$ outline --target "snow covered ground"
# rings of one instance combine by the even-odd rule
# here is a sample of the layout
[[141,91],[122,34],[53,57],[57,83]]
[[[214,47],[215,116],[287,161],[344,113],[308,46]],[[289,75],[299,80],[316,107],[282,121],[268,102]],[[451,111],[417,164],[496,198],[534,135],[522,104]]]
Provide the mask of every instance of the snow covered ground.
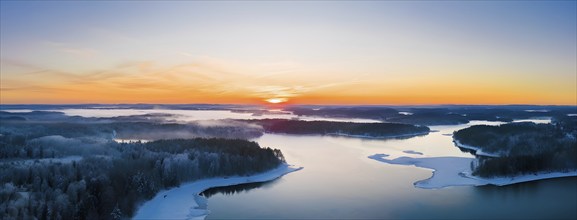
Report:
[[482,156],[493,157],[499,157],[502,155],[498,154],[485,152],[481,149],[478,147],[473,146],[469,145],[463,144],[456,140],[454,140],[454,142],[458,147],[467,149],[474,150],[476,155]]
[[417,167],[429,169],[433,170],[433,175],[427,179],[418,181],[413,184],[417,187],[428,189],[435,189],[456,186],[469,186],[492,185],[501,186],[537,180],[562,177],[577,176],[577,170],[568,172],[553,172],[524,175],[512,177],[484,178],[471,175],[470,163],[475,159],[473,158],[451,157],[410,158],[412,157],[401,157],[394,159],[385,159],[390,156],[386,154],[377,154],[369,156],[369,158],[385,163],[401,165],[412,165]]
[[272,170],[259,174],[248,176],[240,176],[205,179],[184,184],[179,187],[159,192],[153,199],[145,202],[138,210],[133,219],[204,219],[210,212],[207,208],[207,200],[199,194],[209,188],[259,182],[264,182],[276,179],[286,174],[302,169],[302,167],[295,167],[287,164],[283,164]]
[[487,184],[481,180],[469,178],[461,174],[463,172],[467,172],[471,173],[470,167],[470,163],[474,158],[450,157],[415,158],[409,157],[401,157],[394,159],[386,159],[390,155],[384,154],[376,154],[368,157],[370,158],[385,163],[401,165],[413,165],[417,167],[425,168],[433,170],[433,176],[427,179],[418,181],[414,183],[415,186],[420,188],[433,189],[442,188],[452,186],[474,186],[483,185]]
[[504,177],[486,178],[482,178],[475,176],[471,175],[471,173],[462,173],[462,175],[468,178],[474,179],[478,179],[487,183],[487,184],[501,186],[514,184],[524,182],[546,179],[577,176],[577,170],[567,172],[545,172],[534,174],[523,175],[512,177]]

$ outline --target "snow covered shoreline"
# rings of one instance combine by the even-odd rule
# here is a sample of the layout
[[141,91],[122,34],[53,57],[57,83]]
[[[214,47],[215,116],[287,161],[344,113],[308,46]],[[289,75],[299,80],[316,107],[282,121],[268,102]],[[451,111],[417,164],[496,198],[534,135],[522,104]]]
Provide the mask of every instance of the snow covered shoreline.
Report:
[[577,176],[577,170],[566,172],[551,172],[516,176],[512,177],[483,178],[471,175],[470,163],[475,158],[452,157],[413,158],[409,157],[401,157],[394,159],[385,159],[390,155],[382,154],[374,154],[367,158],[390,164],[414,166],[433,170],[433,175],[427,179],[418,181],[414,183],[415,187],[427,189],[437,189],[454,186],[472,186],[491,185],[502,186],[525,182],[554,178]]
[[210,212],[207,208],[207,202],[205,198],[199,194],[210,188],[260,182],[265,182],[274,180],[294,171],[300,170],[304,167],[296,167],[286,164],[281,164],[279,167],[262,173],[249,176],[242,176],[224,177],[205,179],[200,180],[183,184],[179,187],[161,191],[152,199],[144,203],[137,211],[132,219],[204,219]]
[[577,176],[577,170],[567,172],[544,172],[533,174],[522,175],[511,177],[503,177],[483,178],[471,175],[470,173],[462,173],[462,175],[468,178],[474,179],[478,179],[486,182],[491,185],[502,186],[515,184],[519,183],[526,182],[541,180],[555,178],[569,177],[573,177]]
[[485,152],[481,149],[478,147],[473,146],[460,143],[458,140],[453,140],[453,141],[458,147],[467,149],[475,151],[475,155],[481,156],[494,157],[500,157],[500,155],[498,154],[491,153]]

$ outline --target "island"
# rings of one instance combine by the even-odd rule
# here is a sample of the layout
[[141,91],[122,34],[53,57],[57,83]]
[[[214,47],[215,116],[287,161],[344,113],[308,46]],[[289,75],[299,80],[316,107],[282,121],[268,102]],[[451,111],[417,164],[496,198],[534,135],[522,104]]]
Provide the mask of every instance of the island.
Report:
[[[375,154],[367,157],[371,159],[389,164],[419,167],[432,170],[433,174],[430,178],[414,182],[415,187],[429,189],[435,189],[456,186],[472,186],[493,185],[500,186],[545,179],[577,176],[577,116],[569,115],[562,115],[551,118],[552,124],[537,124],[530,122],[509,123],[496,126],[482,125],[476,125],[453,132],[453,141],[461,150],[472,154],[475,158],[461,157],[421,157],[417,158],[405,156],[389,159],[391,155],[383,154]],[[403,153],[412,153],[412,150],[408,150]]]
[[513,176],[554,172],[573,172],[577,170],[577,117],[561,116],[553,119],[551,124],[537,124],[529,122],[513,123],[504,124],[497,126],[477,125],[454,132],[453,136],[456,146],[472,153],[477,157],[471,164],[472,175],[482,177],[494,177]]
[[398,115],[398,111],[394,109],[389,107],[379,106],[311,106],[297,105],[295,106],[288,106],[284,108],[285,111],[289,111],[296,115],[303,116],[333,117],[340,118],[357,118],[379,120],[384,120],[392,116]]
[[308,134],[339,136],[362,138],[373,138],[377,139],[398,138],[404,138],[428,134],[430,131],[429,127],[415,125],[396,123],[363,123],[345,122],[323,121],[309,121],[280,119],[262,119],[258,120],[241,120],[245,122],[262,126],[266,132],[272,133],[299,134],[299,135]]

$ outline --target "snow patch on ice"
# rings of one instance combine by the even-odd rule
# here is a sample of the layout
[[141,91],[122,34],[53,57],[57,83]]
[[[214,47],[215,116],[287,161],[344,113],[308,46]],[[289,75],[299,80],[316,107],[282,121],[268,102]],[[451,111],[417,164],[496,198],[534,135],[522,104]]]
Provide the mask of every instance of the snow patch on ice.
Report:
[[390,164],[414,166],[433,170],[433,175],[427,179],[418,181],[414,183],[415,187],[427,189],[436,189],[454,186],[471,186],[492,185],[501,186],[514,184],[524,182],[546,179],[564,177],[577,176],[577,170],[566,172],[546,172],[510,177],[502,177],[484,178],[471,175],[470,163],[475,159],[473,158],[450,157],[415,158],[407,157],[401,157],[394,159],[385,159],[390,155],[384,154],[375,154],[368,157],[371,159]]
[[470,163],[474,160],[473,158],[451,157],[418,158],[405,157],[401,157],[394,159],[385,159],[389,156],[385,154],[376,154],[368,157],[371,159],[386,163],[400,165],[412,165],[417,167],[429,169],[433,170],[433,175],[427,179],[415,182],[414,185],[419,188],[434,189],[443,188],[453,186],[472,186],[485,185],[486,183],[481,180],[469,178],[461,174],[463,172],[470,172]]

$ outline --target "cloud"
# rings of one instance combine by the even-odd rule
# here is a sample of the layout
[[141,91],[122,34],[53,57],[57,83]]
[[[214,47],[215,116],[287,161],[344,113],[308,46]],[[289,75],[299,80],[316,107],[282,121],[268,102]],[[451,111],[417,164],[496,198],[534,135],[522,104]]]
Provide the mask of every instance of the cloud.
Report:
[[310,93],[319,91],[325,89],[344,86],[347,86],[364,82],[364,80],[353,80],[349,81],[340,82],[324,83],[308,83],[308,85],[303,85],[283,86],[277,85],[273,86],[269,85],[257,86],[250,87],[251,92],[250,94],[256,97],[265,99],[270,98],[291,98],[296,97]]
[[269,98],[273,97],[278,98],[288,98],[297,96],[305,92],[309,91],[309,89],[302,86],[274,86],[266,85],[264,86],[256,86],[249,88],[252,90],[252,94],[257,97],[264,98]]
[[88,48],[80,48],[62,47],[64,48],[59,48],[59,50],[65,53],[66,53],[79,56],[82,57],[91,57],[95,55],[97,53],[96,50]]
[[88,58],[92,57],[98,53],[95,49],[83,47],[76,47],[69,43],[58,42],[52,41],[46,41],[45,40],[44,45],[48,46],[60,52],[68,54],[77,57]]
[[192,57],[194,56],[190,53],[186,52],[178,52],[177,54],[187,57]]
[[77,90],[66,89],[68,88],[56,87],[54,87],[38,85],[28,85],[22,86],[14,85],[16,86],[8,87],[0,86],[0,91],[11,92],[23,92],[21,91],[36,93],[45,93],[50,92],[48,93],[65,92],[73,92]]
[[46,68],[36,65],[31,64],[27,62],[24,62],[20,60],[5,58],[1,58],[0,61],[3,67],[5,65],[10,66],[17,67],[30,70],[35,71],[45,70]]
[[0,74],[2,80],[1,84],[7,84],[7,81],[14,80],[19,81],[22,85],[26,80],[29,83],[37,84],[39,83],[56,81],[64,79],[71,79],[77,77],[76,75],[67,72],[50,69],[39,65],[33,64],[15,59],[3,58],[0,61],[2,68],[2,74]]
[[[102,102],[106,99],[115,100],[131,100],[144,102],[149,99],[160,100],[184,100],[184,102],[193,102],[197,99],[216,101],[221,100],[263,100],[273,98],[283,98],[290,99],[328,88],[334,88],[351,84],[358,83],[359,79],[349,79],[345,78],[337,79],[310,80],[310,78],[294,77],[295,72],[302,74],[307,69],[298,63],[290,62],[264,63],[247,63],[236,61],[229,61],[208,57],[203,57],[192,62],[173,65],[162,65],[157,62],[148,60],[125,62],[104,69],[81,72],[75,74],[40,67],[16,61],[9,61],[19,65],[34,67],[31,72],[24,74],[9,74],[3,78],[2,90],[14,93],[25,93],[29,88],[40,92],[44,91],[48,97],[54,91],[60,91],[59,95],[68,91],[68,96],[75,96],[76,100],[85,95],[97,97],[103,100],[94,100],[94,102]],[[51,42],[56,47],[60,47],[64,44]],[[64,95],[53,99],[66,99]]]

